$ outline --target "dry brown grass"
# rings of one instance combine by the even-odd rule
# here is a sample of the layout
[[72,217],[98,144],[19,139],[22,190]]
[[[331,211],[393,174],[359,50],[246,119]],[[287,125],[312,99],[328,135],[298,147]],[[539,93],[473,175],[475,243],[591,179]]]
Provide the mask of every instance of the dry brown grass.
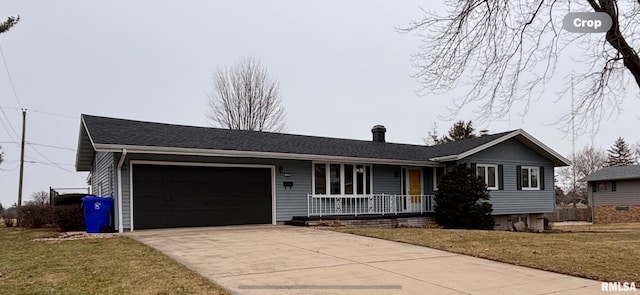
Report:
[[126,237],[120,237],[104,239],[87,239],[56,241],[36,241],[32,239],[56,235],[46,230],[26,230],[18,228],[7,228],[2,225],[0,229],[0,293],[11,291],[9,294],[224,294],[228,292],[157,251]]
[[556,227],[552,232],[544,233],[511,232],[503,231],[453,230],[408,228],[388,229],[338,229],[343,232],[414,244],[519,265],[589,278],[602,281],[631,282],[640,282],[640,268],[638,264],[640,257],[640,223],[622,224]]

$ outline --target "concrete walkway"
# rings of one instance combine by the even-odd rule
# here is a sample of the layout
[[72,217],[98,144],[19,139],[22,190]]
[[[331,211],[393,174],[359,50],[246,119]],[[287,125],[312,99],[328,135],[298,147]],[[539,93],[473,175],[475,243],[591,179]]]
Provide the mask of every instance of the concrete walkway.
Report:
[[451,294],[599,294],[601,283],[590,280],[486,260],[418,246],[310,228],[283,226],[233,226],[185,229],[145,230],[127,234],[132,238],[157,249],[230,291],[241,294]]

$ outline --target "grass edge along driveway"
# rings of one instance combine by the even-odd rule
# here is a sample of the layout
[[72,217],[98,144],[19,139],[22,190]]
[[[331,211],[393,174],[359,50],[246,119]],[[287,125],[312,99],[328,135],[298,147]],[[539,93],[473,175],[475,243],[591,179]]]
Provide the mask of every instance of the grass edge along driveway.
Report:
[[640,222],[630,224],[621,224],[557,227],[552,232],[540,233],[497,231],[429,229],[419,228],[404,228],[384,229],[366,228],[354,229],[340,228],[335,230],[342,232],[418,245],[512,264],[577,276],[607,282],[633,282],[640,283],[640,267],[637,263],[640,256]]
[[11,290],[11,294],[225,294],[229,293],[225,290],[161,253],[134,240],[127,237],[122,237],[48,241],[36,241],[32,239],[56,235],[56,233],[49,230],[30,230],[0,226],[0,292]]

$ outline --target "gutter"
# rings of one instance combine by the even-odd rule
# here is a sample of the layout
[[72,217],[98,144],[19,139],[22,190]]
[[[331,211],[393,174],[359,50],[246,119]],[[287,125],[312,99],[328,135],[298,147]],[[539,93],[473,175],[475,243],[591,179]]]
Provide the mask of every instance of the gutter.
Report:
[[119,230],[118,228],[119,233],[123,233],[123,226],[122,203],[122,176],[121,169],[124,163],[125,158],[127,154],[127,150],[126,149],[122,149],[122,153],[119,161],[117,167],[117,173],[118,185],[117,189],[118,197],[118,220]]
[[369,158],[363,158],[348,156],[315,155],[309,154],[300,154],[277,152],[238,151],[236,150],[219,150],[191,148],[161,147],[126,145],[96,144],[95,150],[101,152],[119,152],[123,149],[127,149],[131,153],[163,154],[178,155],[206,156],[213,157],[229,157],[252,158],[262,158],[281,159],[296,160],[327,161],[331,162],[340,161],[346,161],[358,163],[365,162],[369,164],[398,165],[420,166],[427,167],[435,167],[440,164],[429,160],[402,160]]

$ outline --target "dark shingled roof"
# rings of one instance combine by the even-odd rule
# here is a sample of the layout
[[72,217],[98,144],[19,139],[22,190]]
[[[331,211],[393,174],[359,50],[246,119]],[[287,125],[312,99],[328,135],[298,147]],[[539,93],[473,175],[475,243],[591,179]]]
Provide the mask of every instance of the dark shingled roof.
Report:
[[579,180],[580,181],[595,181],[612,180],[635,179],[640,179],[640,165],[631,165],[629,166],[618,166],[606,167],[599,170]]
[[176,125],[85,115],[82,116],[89,135],[95,145],[117,145],[163,147],[220,150],[229,150],[317,155],[414,161],[419,162],[428,162],[430,158],[459,154],[499,138],[512,132],[510,131],[434,146],[415,145],[390,143],[288,134],[253,131],[221,129],[217,128]]

